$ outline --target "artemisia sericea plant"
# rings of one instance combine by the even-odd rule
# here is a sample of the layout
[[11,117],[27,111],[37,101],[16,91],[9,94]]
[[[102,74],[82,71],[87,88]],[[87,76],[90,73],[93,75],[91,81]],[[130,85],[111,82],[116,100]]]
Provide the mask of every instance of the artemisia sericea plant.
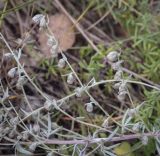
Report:
[[[139,140],[139,148],[143,145],[147,145],[150,139],[154,139],[157,150],[160,155],[160,133],[158,127],[152,127],[152,129],[147,126],[140,115],[146,103],[145,101],[136,106],[132,100],[132,96],[129,91],[128,84],[134,84],[141,85],[160,94],[160,88],[140,81],[136,81],[132,79],[132,75],[124,76],[125,74],[122,68],[124,60],[120,59],[122,54],[118,51],[111,51],[107,54],[105,59],[109,62],[110,66],[115,73],[113,79],[96,81],[94,77],[88,82],[83,84],[78,75],[67,58],[64,52],[62,51],[58,41],[48,26],[49,22],[48,17],[41,14],[37,14],[32,19],[34,24],[38,26],[40,31],[44,31],[46,36],[48,37],[47,45],[50,49],[50,56],[57,62],[57,66],[60,71],[68,67],[70,72],[65,75],[66,84],[75,88],[69,95],[67,95],[60,99],[49,96],[39,88],[31,77],[25,70],[25,65],[20,61],[23,54],[23,49],[25,45],[16,50],[12,49],[2,34],[0,34],[0,38],[5,44],[9,52],[4,53],[2,61],[5,62],[15,60],[16,62],[15,66],[8,70],[7,76],[12,80],[14,80],[15,86],[18,90],[22,91],[26,105],[27,111],[22,108],[18,110],[10,99],[10,91],[9,87],[4,87],[2,80],[1,82],[0,91],[2,95],[0,99],[1,107],[1,113],[0,118],[1,122],[0,133],[1,143],[7,145],[14,145],[16,153],[21,153],[27,155],[32,155],[38,149],[43,149],[48,156],[57,155],[66,155],[66,150],[68,155],[94,155],[94,153],[102,153],[99,155],[105,155],[116,156],[115,148],[119,146],[120,142],[132,140]],[[116,121],[93,96],[89,90],[101,84],[111,84],[116,91],[117,99],[122,105],[127,97],[131,103],[131,107],[124,111],[121,121]],[[97,125],[93,123],[86,122],[83,116],[72,116],[64,107],[68,102],[69,104],[71,98],[82,99],[84,95],[88,97],[89,100],[83,106],[88,114],[93,113],[94,109],[100,110],[105,119],[101,125]],[[72,129],[68,129],[61,125],[55,122],[56,115],[53,115],[57,112],[64,115],[69,118],[72,123],[74,122],[81,126],[88,126],[88,134],[84,135]],[[26,95],[24,86],[29,84],[32,86],[42,99],[43,105],[35,109],[33,108]],[[100,137],[99,133],[105,133],[105,137]],[[140,120],[134,120],[136,116]],[[110,126],[110,122],[114,123]],[[92,128],[92,132],[89,131]]]

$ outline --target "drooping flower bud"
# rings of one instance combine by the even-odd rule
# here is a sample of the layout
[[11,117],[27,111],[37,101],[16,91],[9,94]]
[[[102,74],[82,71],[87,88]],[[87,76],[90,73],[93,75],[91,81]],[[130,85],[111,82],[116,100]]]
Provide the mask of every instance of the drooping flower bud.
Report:
[[103,123],[102,122],[102,127],[107,128],[109,124],[109,118],[105,119]]
[[67,78],[67,83],[71,85],[71,83],[72,85],[75,80],[75,76],[74,78],[73,73],[70,73]]
[[123,74],[122,70],[118,70],[115,74],[114,76],[114,80],[120,81],[122,78],[122,72]]
[[39,24],[40,28],[45,27],[46,27],[48,23],[45,18],[45,16],[41,14],[38,14],[36,15],[31,19],[35,22],[33,23]]
[[50,152],[46,155],[49,156],[54,156],[54,153],[52,152]]
[[37,134],[39,134],[40,130],[40,128],[39,124],[34,124],[33,127],[33,132]]
[[23,133],[22,136],[22,140],[24,140],[24,141],[28,140],[29,136],[29,132],[27,131],[23,131],[25,132],[21,132]]
[[16,76],[17,72],[17,67],[13,67],[15,68],[10,69],[7,74],[10,78],[14,78]]
[[38,142],[36,142],[32,143],[29,147],[29,150],[32,152],[34,152],[37,146],[38,146]]
[[119,54],[117,51],[113,51],[111,52],[107,55],[107,59],[111,62],[116,62],[118,60]]
[[123,91],[119,93],[117,97],[120,102],[124,102],[127,92],[125,91]]
[[51,36],[49,36],[47,43],[48,46],[51,47],[52,47],[52,46],[57,44],[56,40]]
[[7,135],[11,138],[14,138],[16,135],[16,130],[14,129],[12,129],[10,133]]
[[17,140],[21,140],[22,138],[21,134],[20,136],[19,134],[17,137]]
[[58,55],[58,45],[53,45],[50,49],[51,56],[54,58],[56,58]]
[[10,53],[5,53],[3,56],[3,60],[5,61],[9,61],[15,57]]
[[75,90],[76,95],[77,97],[81,97],[83,90],[83,88],[81,87],[77,87]]
[[121,70],[121,65],[123,62],[123,60],[121,60],[117,62],[112,64],[111,66],[113,70],[117,70],[115,71]]
[[64,68],[66,63],[64,59],[63,58],[59,60],[58,65],[59,68]]
[[115,89],[119,89],[119,88],[121,84],[121,82],[117,82],[119,83],[115,83],[113,87]]
[[86,111],[90,113],[91,112],[93,111],[93,103],[91,101],[90,103],[86,103]]
[[140,128],[140,123],[138,121],[137,123],[133,125],[132,130],[135,132],[139,132]]
[[24,76],[20,76],[18,79],[16,86],[17,89],[19,89],[27,82],[27,78]]
[[42,14],[38,14],[36,15],[31,19],[37,24],[39,24],[42,18],[44,18],[44,15]]
[[17,117],[12,118],[10,119],[10,123],[14,126],[18,124],[19,122],[19,118]]
[[46,102],[44,104],[44,108],[48,111],[49,111],[53,108],[52,101],[48,100],[46,100]]
[[147,136],[142,136],[141,141],[143,145],[147,145],[148,144],[148,140],[149,140]]
[[124,80],[119,87],[119,93],[122,92],[127,92],[127,89],[126,86],[127,88],[126,83]]
[[129,109],[128,113],[129,117],[134,117],[137,113],[137,109],[135,108],[133,109]]

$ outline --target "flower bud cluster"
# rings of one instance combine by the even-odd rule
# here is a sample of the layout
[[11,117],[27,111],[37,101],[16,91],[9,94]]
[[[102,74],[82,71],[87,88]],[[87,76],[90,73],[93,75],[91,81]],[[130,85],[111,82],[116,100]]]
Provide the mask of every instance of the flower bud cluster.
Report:
[[127,91],[127,86],[126,81],[121,80],[121,82],[116,83],[114,86],[114,88],[120,90],[118,92],[118,96],[117,97],[120,102],[124,102],[126,96],[128,92]]
[[119,90],[118,95],[117,97],[120,102],[124,102],[124,101],[126,97],[127,91],[126,83],[127,82],[123,81],[123,73],[121,65],[123,62],[123,60],[119,60],[119,58],[120,54],[118,52],[114,51],[110,52],[107,56],[107,58],[111,64],[112,69],[116,71],[115,76],[114,74],[114,79],[115,81],[119,81],[121,82],[116,82],[118,83],[114,84],[114,88]]

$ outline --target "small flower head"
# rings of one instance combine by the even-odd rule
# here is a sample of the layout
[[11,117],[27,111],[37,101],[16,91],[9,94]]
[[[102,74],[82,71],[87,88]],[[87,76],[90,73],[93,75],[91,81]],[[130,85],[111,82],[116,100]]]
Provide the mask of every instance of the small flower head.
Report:
[[122,91],[121,93],[120,91],[117,97],[120,102],[124,102],[127,92],[126,91]]
[[59,110],[59,108],[58,103],[56,99],[52,99],[52,104],[55,109]]
[[77,87],[75,90],[76,95],[77,97],[81,97],[82,93],[84,89],[81,87]]
[[136,108],[132,108],[134,109],[129,109],[128,113],[129,117],[133,117],[136,116],[137,112],[138,113]]
[[33,112],[31,116],[33,120],[37,120],[39,112],[38,111],[34,111],[36,112]]
[[118,60],[119,54],[117,51],[113,51],[111,52],[107,55],[107,59],[111,62],[116,62]]
[[32,19],[36,24],[39,24],[42,19],[46,17],[45,16],[41,14],[39,14],[35,15]]
[[12,129],[10,133],[7,135],[11,138],[14,138],[16,135],[16,130],[14,129]]
[[66,63],[64,59],[63,58],[59,60],[58,65],[59,68],[64,68]]
[[119,93],[123,92],[127,92],[127,89],[126,82],[124,81],[120,84],[119,89]]
[[103,123],[102,122],[102,127],[107,128],[109,124],[109,118],[105,119]]
[[49,36],[47,43],[48,46],[51,47],[57,44],[57,41],[52,37],[54,36]]
[[3,60],[5,61],[9,61],[13,59],[15,57],[10,53],[5,53],[3,56]]
[[18,135],[17,138],[17,140],[21,140],[22,138],[22,136]]
[[58,45],[53,45],[50,49],[51,56],[54,58],[56,58],[58,55]]
[[18,89],[19,89],[27,82],[27,78],[24,76],[20,76],[17,82],[16,87]]
[[48,111],[49,111],[53,108],[52,101],[48,100],[46,100],[46,102],[44,104],[44,108]]
[[122,78],[122,74],[123,74],[122,70],[118,70],[115,74],[114,76],[114,80],[120,81]]
[[121,82],[117,82],[119,83],[115,83],[113,87],[115,89],[119,89],[119,88],[121,84]]
[[49,24],[48,23],[46,20],[45,16],[41,14],[39,14],[35,15],[32,19],[34,22],[35,23],[39,25],[41,29],[42,28],[45,27]]
[[74,75],[72,74],[74,73],[70,73],[67,78],[67,83],[71,85],[72,84],[74,83],[75,79]]
[[148,143],[148,137],[146,136],[142,136],[141,141],[143,145],[147,145]]
[[54,153],[52,152],[50,152],[46,155],[49,156],[54,156]]
[[10,121],[11,125],[15,126],[16,125],[19,123],[19,118],[17,117],[13,117],[15,118],[11,118]]
[[29,150],[32,152],[34,152],[39,143],[37,142],[32,143],[29,147]]
[[17,67],[13,67],[15,68],[10,69],[7,74],[10,78],[14,78],[17,74]]
[[91,112],[93,111],[93,103],[91,101],[90,103],[86,103],[86,111],[90,113]]
[[22,131],[22,140],[26,141],[27,139],[28,141],[29,136],[29,132],[28,131],[24,131],[23,133]]
[[112,64],[111,66],[113,70],[117,70],[115,71],[121,70],[121,65],[123,62],[123,60],[121,60],[117,62]]
[[40,130],[40,128],[39,124],[34,124],[33,127],[33,131],[35,134],[39,134]]
[[135,132],[139,132],[139,131],[141,127],[141,125],[138,121],[137,123],[133,125],[132,130]]

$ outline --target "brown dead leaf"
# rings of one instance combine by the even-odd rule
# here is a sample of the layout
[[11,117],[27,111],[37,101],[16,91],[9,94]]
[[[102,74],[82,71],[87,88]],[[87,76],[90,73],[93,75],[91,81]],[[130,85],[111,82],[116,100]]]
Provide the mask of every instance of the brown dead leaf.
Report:
[[[50,29],[53,33],[55,37],[58,41],[59,43],[59,47],[64,51],[65,51],[70,48],[71,48],[75,41],[75,35],[74,30],[72,26],[72,22],[70,21],[66,15],[59,13],[51,16],[49,16],[49,27]],[[47,43],[48,38],[44,32],[40,32],[39,37],[40,47],[42,51],[46,57],[50,57],[50,53],[49,49],[50,49]]]

